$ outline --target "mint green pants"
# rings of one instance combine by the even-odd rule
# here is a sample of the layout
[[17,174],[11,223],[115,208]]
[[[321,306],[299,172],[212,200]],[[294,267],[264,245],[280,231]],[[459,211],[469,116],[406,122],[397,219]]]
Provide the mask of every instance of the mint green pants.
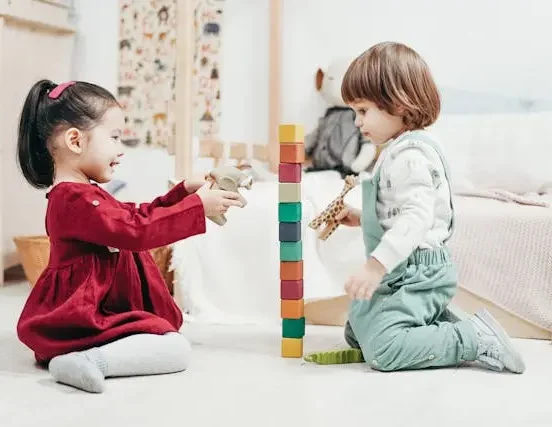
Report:
[[348,321],[345,330],[345,339],[351,347],[360,348],[366,362],[374,369],[388,371],[458,365],[463,361],[472,361],[476,359],[477,341],[475,330],[469,321],[458,321],[447,308],[454,295],[457,284],[457,274],[446,249],[440,250],[416,250],[399,270],[384,278],[382,283],[376,290],[370,300],[355,300],[351,302]]

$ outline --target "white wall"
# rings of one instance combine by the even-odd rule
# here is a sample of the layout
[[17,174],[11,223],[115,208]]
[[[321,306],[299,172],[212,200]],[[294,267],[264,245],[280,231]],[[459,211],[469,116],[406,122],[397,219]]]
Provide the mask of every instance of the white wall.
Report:
[[[314,72],[336,57],[357,55],[374,43],[385,40],[397,40],[409,44],[423,55],[431,67],[439,85],[446,89],[459,89],[513,96],[552,98],[552,56],[548,54],[552,31],[549,20],[552,15],[552,3],[548,0],[465,0],[461,2],[430,0],[379,0],[282,0],[284,8],[283,23],[283,121],[304,123],[308,130],[312,128],[325,106],[314,89]],[[221,138],[258,142],[266,142],[268,121],[268,0],[225,0],[221,73],[222,116],[221,121]],[[75,58],[75,77],[97,82],[114,91],[117,83],[118,0],[76,0],[79,34]],[[165,187],[166,177],[172,173],[173,165],[164,152],[129,148],[118,176],[131,184],[131,197],[144,198]],[[475,109],[476,102],[484,108],[499,109],[511,105],[498,98],[486,104],[467,92],[455,98],[461,105],[453,107]],[[154,160],[153,166],[145,168],[148,159]]]
[[[363,0],[284,0],[283,62],[283,121],[302,122],[309,128],[313,126],[323,107],[314,91],[314,74],[318,66],[324,66],[335,57],[357,55],[375,43],[386,40],[395,40],[409,44],[423,55],[432,69],[438,83],[441,87],[493,93],[499,95],[552,98],[552,56],[548,55],[552,31],[549,21],[552,14],[552,3],[548,0],[465,0],[461,2],[430,0],[391,0],[387,1]],[[222,66],[222,79],[226,88],[222,94],[225,105],[235,108],[222,108],[222,133],[239,139],[266,135],[267,99],[267,54],[268,39],[267,0],[226,0],[226,21],[224,27],[223,47],[225,54]],[[500,107],[500,102],[494,102],[494,108]],[[246,37],[254,38],[247,43]]]
[[79,80],[88,81],[101,85],[115,94],[117,87],[118,53],[119,19],[119,0],[103,0],[99,2],[95,0],[73,0],[74,7],[73,20],[77,27],[77,31],[73,63],[74,78]]

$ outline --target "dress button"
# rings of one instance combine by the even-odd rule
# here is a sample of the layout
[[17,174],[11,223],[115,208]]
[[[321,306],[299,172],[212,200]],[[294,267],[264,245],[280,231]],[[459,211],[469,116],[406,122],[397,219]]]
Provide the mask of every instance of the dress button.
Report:
[[99,205],[99,201],[98,200],[94,200],[93,202],[92,200],[92,204],[95,206],[98,206]]
[[429,360],[433,360],[435,356],[432,354],[430,354],[428,358]]
[[375,366],[377,366],[378,363],[376,359],[374,359],[373,361],[372,359],[372,364]]

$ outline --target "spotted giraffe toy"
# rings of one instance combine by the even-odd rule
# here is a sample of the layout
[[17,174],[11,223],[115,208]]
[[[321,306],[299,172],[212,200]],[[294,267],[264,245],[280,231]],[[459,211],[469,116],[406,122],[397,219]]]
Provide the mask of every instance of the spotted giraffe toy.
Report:
[[353,174],[345,177],[344,187],[338,196],[317,216],[309,223],[309,227],[317,231],[324,223],[327,226],[318,234],[318,238],[322,240],[327,240],[339,226],[339,222],[335,218],[345,207],[344,199],[348,192],[352,190],[358,183],[358,180]]

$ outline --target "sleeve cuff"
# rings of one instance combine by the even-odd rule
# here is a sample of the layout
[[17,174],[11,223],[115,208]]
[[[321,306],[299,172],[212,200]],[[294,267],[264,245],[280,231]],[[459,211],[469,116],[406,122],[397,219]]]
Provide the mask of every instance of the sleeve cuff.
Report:
[[190,193],[186,200],[192,208],[198,207],[197,212],[198,213],[195,219],[195,225],[199,231],[198,234],[202,234],[206,232],[206,219],[204,207],[203,203],[200,197],[195,193]]
[[401,253],[396,250],[389,242],[385,240],[381,240],[381,241],[371,254],[371,256],[378,260],[384,267],[388,273],[394,270],[404,259]]
[[160,202],[164,205],[172,205],[178,203],[191,194],[186,189],[185,185],[185,181],[180,181],[167,191],[164,195],[159,198],[163,202]]
[[184,180],[180,182],[171,189],[171,193],[173,192],[179,196],[179,198],[183,198],[188,196],[190,194],[186,189],[185,185],[185,181]]

